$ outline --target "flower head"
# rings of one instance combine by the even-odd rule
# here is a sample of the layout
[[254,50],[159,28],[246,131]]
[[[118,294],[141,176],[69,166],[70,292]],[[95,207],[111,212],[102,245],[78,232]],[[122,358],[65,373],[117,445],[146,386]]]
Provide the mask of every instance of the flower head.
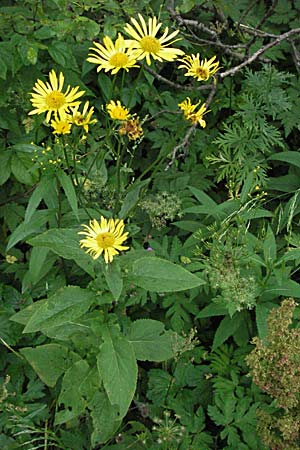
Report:
[[199,123],[201,127],[205,128],[206,127],[206,123],[204,119],[203,120],[203,115],[207,113],[206,107],[203,103],[197,112],[196,109],[201,103],[201,101],[195,104],[192,104],[190,99],[188,96],[184,101],[178,104],[179,108],[183,111],[185,119],[192,122],[194,124],[195,124]]
[[47,112],[46,118],[46,122],[49,122],[53,112],[56,117],[65,113],[68,111],[69,107],[79,105],[81,102],[76,100],[83,95],[85,91],[78,91],[79,87],[77,86],[72,89],[69,85],[64,93],[62,92],[64,81],[64,75],[60,72],[58,79],[54,70],[49,71],[49,78],[50,82],[45,83],[38,79],[33,88],[32,97],[30,100],[35,109],[29,112],[29,115],[38,114]]
[[89,102],[87,100],[84,105],[82,113],[78,111],[79,105],[78,105],[73,108],[71,108],[72,116],[72,122],[77,126],[82,126],[84,129],[87,134],[89,130],[89,125],[93,124],[97,122],[97,119],[91,119],[91,117],[94,112],[94,108],[93,106],[88,110],[89,106]]
[[99,223],[96,219],[91,220],[88,225],[83,224],[86,230],[78,233],[86,236],[84,239],[80,240],[80,246],[87,248],[86,252],[90,254],[96,260],[104,251],[104,259],[106,263],[112,262],[114,256],[123,250],[128,250],[129,247],[121,245],[127,238],[129,232],[124,232],[124,224],[123,220],[115,219],[106,220],[102,215]]
[[108,112],[111,119],[116,120],[124,121],[130,117],[130,114],[128,109],[122,106],[119,100],[116,102],[112,100],[106,105],[106,108]]
[[187,71],[184,76],[189,76],[197,79],[197,81],[206,81],[219,70],[219,62],[214,62],[216,56],[212,57],[208,62],[207,59],[201,60],[198,52],[196,55],[192,54],[191,56],[186,55],[183,59],[179,60],[184,63],[178,67],[188,70]]
[[112,41],[108,36],[104,36],[103,43],[104,45],[94,42],[95,48],[90,48],[90,50],[95,53],[90,53],[87,61],[98,65],[97,72],[103,69],[106,72],[111,71],[112,74],[116,74],[119,70],[123,69],[127,71],[133,67],[138,67],[136,64],[136,60],[132,53],[132,51],[128,48],[127,41],[125,41],[123,36],[119,33],[115,43],[115,45]]
[[70,116],[66,114],[61,117],[56,117],[55,119],[51,120],[51,126],[53,129],[53,134],[69,134],[71,133],[72,121],[71,116]]
[[123,122],[122,126],[119,130],[119,134],[124,135],[126,134],[128,136],[129,140],[134,140],[134,141],[142,138],[143,134],[143,130],[141,126],[140,127],[139,119],[140,118],[136,117]]
[[147,64],[151,64],[151,57],[155,60],[162,61],[164,60],[169,61],[173,61],[180,55],[185,54],[182,50],[168,46],[179,40],[179,39],[171,40],[179,33],[179,29],[168,35],[169,31],[168,27],[165,28],[164,32],[160,38],[156,36],[162,24],[157,22],[157,18],[155,17],[148,19],[148,29],[146,22],[140,13],[138,15],[140,23],[135,19],[131,17],[131,21],[134,27],[127,23],[124,29],[127,34],[133,38],[127,42],[133,50],[133,55],[139,60],[146,58]]

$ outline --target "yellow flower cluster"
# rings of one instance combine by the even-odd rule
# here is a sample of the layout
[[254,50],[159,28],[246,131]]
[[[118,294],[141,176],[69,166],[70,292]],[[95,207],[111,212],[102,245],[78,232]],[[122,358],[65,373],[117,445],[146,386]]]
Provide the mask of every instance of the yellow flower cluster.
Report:
[[174,61],[179,56],[185,54],[182,50],[169,46],[180,39],[174,39],[180,31],[177,30],[169,34],[168,26],[159,38],[158,33],[163,23],[158,23],[157,17],[149,18],[147,23],[141,14],[138,14],[139,22],[135,18],[131,18],[132,25],[126,23],[124,30],[132,39],[125,39],[120,32],[115,43],[107,36],[104,37],[103,44],[94,42],[94,47],[90,48],[91,52],[86,60],[99,66],[97,68],[98,73],[102,69],[106,72],[111,71],[112,74],[116,74],[119,70],[123,69],[127,71],[131,68],[138,67],[137,62],[145,58],[148,65],[151,65],[151,59],[161,61]]
[[119,135],[127,135],[129,139],[134,141],[142,138],[143,134],[143,131],[139,121],[139,116],[132,117],[128,109],[121,105],[120,101],[116,102],[112,100],[105,106],[108,112],[111,119],[116,120],[121,122],[121,126],[119,129]]
[[84,105],[82,113],[78,110],[81,103],[78,99],[84,94],[84,91],[79,91],[79,86],[72,88],[68,85],[64,92],[63,90],[64,82],[64,76],[62,72],[57,76],[53,68],[49,73],[49,82],[45,83],[38,79],[33,88],[32,96],[30,100],[34,108],[29,115],[46,113],[46,122],[49,122],[53,115],[55,117],[51,121],[51,125],[53,129],[53,134],[70,134],[72,125],[81,126],[87,133],[90,125],[97,121],[91,118],[94,111],[93,107],[89,107],[88,100]]

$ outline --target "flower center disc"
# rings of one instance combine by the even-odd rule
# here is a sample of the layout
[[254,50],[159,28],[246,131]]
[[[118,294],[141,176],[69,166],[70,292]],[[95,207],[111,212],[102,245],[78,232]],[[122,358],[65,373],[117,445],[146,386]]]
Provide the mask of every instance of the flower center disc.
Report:
[[206,69],[202,67],[198,67],[195,71],[196,75],[202,79],[204,79],[202,80],[208,79],[209,75],[209,71]]
[[97,235],[96,240],[100,248],[106,249],[113,246],[115,242],[115,238],[113,234],[110,232],[104,232]]
[[53,91],[47,95],[45,99],[45,101],[48,107],[54,109],[58,109],[62,107],[65,103],[66,102],[64,94],[58,91]]
[[109,60],[109,62],[112,66],[117,67],[124,67],[127,65],[128,61],[128,56],[125,54],[121,52],[117,52],[111,56]]
[[157,53],[161,50],[161,45],[158,39],[155,38],[151,36],[144,36],[140,41],[140,45],[143,51],[156,54]]

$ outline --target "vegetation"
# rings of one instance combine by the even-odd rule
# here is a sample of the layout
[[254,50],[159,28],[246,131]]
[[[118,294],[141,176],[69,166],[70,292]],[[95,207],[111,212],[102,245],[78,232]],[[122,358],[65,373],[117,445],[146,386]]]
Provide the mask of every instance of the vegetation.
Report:
[[299,133],[300,127],[300,55],[297,47],[300,37],[300,7],[296,1],[270,0],[175,0],[170,2],[119,0],[46,0],[2,0],[0,8],[0,185],[0,266],[0,449],[133,450],[289,450],[300,449],[299,349],[300,177]]

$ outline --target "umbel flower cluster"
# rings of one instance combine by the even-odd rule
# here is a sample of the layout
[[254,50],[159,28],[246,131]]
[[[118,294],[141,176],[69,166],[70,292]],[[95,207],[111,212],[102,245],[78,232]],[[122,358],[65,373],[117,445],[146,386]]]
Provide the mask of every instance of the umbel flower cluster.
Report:
[[[142,15],[138,13],[138,20],[132,17],[129,23],[125,24],[124,31],[128,38],[119,33],[114,43],[109,36],[104,36],[102,43],[94,42],[86,61],[97,65],[97,72],[104,71],[115,75],[122,70],[126,72],[134,68],[140,68],[141,61],[145,59],[148,66],[154,61],[161,62],[165,61],[170,62],[177,60],[182,63],[178,67],[185,70],[185,76],[201,81],[206,81],[218,71],[219,65],[215,56],[210,59],[201,60],[200,55],[185,55],[184,51],[172,45],[179,40],[179,29],[169,33],[168,26],[160,33],[162,25],[155,16],[146,21]],[[50,124],[53,129],[53,134],[60,135],[70,134],[73,126],[82,127],[85,132],[89,132],[89,126],[95,123],[98,119],[92,118],[95,109],[86,101],[81,110],[81,99],[85,92],[80,90],[79,86],[73,87],[69,85],[64,89],[65,82],[63,73],[56,74],[53,68],[49,73],[49,81],[45,82],[38,79],[34,85],[30,100],[34,109],[28,115],[46,114],[45,121]],[[111,263],[115,255],[129,247],[123,245],[128,235],[124,230],[124,221],[117,219],[108,219],[101,217],[99,222],[95,219],[91,220],[89,225],[82,225],[86,230],[79,232],[86,237],[80,241],[80,245],[95,259],[103,255],[106,263]],[[122,105],[120,100],[111,99],[106,106],[106,110],[111,120],[116,121],[119,127],[117,132],[121,136],[126,135],[129,140],[138,141],[144,136],[139,117],[135,114],[131,114],[128,108]],[[207,113],[206,106],[199,101],[194,105],[189,97],[178,105],[184,114],[184,118],[195,126],[199,124],[203,129],[207,124],[202,116]]]

